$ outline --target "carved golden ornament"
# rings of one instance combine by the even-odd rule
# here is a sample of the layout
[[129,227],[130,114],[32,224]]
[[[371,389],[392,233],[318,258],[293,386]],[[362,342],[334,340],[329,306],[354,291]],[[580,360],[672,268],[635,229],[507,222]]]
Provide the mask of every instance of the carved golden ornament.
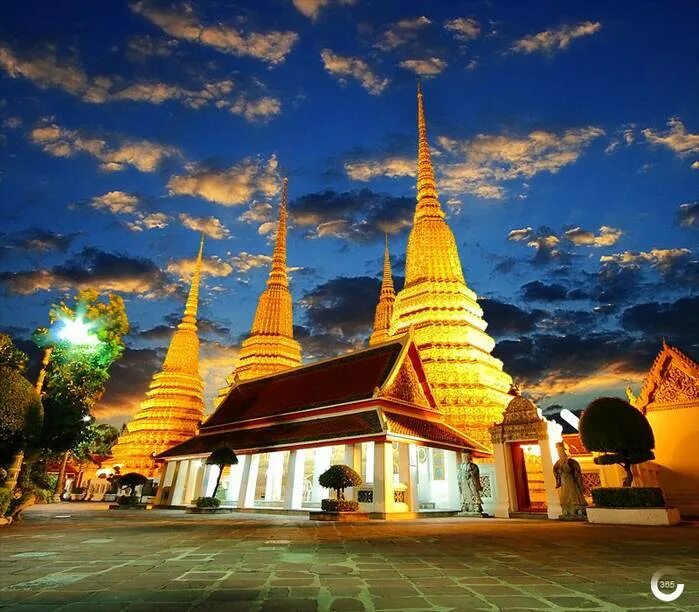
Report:
[[429,407],[430,405],[416,371],[408,358],[403,362],[397,374],[391,384],[384,390],[383,395],[389,397],[408,402],[421,406]]
[[379,298],[375,313],[374,326],[373,332],[369,340],[370,346],[386,341],[390,338],[390,329],[394,306],[395,298],[395,292],[393,284],[387,237],[386,239],[382,283]]
[[662,379],[658,387],[654,393],[652,401],[655,403],[681,403],[699,399],[699,385],[696,379],[691,377],[680,369],[671,365]]

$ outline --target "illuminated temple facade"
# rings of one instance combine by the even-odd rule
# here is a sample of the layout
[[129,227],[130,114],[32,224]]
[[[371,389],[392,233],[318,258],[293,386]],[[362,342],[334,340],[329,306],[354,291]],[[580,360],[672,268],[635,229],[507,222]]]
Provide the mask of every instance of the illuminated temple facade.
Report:
[[154,460],[154,456],[196,435],[204,416],[203,383],[199,373],[199,341],[197,331],[197,316],[203,247],[202,237],[183,316],[173,335],[161,370],[153,376],[144,401],[112,450],[112,458],[109,463],[114,468],[118,467],[121,473],[137,472],[149,477],[157,476],[160,471]]

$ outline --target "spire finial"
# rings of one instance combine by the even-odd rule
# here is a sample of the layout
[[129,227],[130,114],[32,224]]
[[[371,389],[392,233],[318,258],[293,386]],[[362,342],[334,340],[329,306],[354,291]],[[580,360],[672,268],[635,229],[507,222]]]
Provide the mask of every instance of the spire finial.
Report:
[[286,260],[287,215],[287,200],[288,178],[284,177],[282,195],[280,205],[279,219],[273,256],[271,269],[267,284],[281,284],[287,287],[288,283]]
[[417,100],[418,104],[418,162],[417,185],[417,204],[415,216],[416,221],[426,217],[436,217],[445,218],[437,198],[436,182],[432,164],[428,140],[422,90],[418,80]]
[[385,341],[389,338],[389,332],[392,320],[393,310],[393,304],[395,300],[395,292],[393,284],[389,250],[388,243],[388,235],[386,232],[385,237],[385,244],[383,270],[382,280],[378,303],[375,311],[374,326],[373,332],[369,340],[369,344],[372,345]]
[[196,319],[198,307],[199,291],[203,255],[204,235],[202,232],[198,254],[196,260],[190,288],[181,325],[186,323],[196,325]]

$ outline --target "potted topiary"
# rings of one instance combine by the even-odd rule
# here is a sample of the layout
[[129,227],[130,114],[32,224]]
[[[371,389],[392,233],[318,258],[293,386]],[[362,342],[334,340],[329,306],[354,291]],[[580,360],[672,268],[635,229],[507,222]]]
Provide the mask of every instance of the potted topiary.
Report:
[[356,487],[362,484],[361,476],[349,466],[338,464],[331,467],[319,476],[318,482],[322,486],[335,491],[335,499],[322,499],[321,504],[322,512],[310,512],[311,518],[319,520],[355,520],[359,518],[369,518],[367,513],[358,513],[359,505],[357,501],[345,500],[344,491],[346,487]]
[[110,509],[116,508],[123,509],[145,509],[145,504],[140,504],[140,499],[136,494],[135,489],[139,486],[143,486],[149,480],[144,476],[135,472],[131,472],[119,478],[119,487],[128,489],[128,495],[122,495],[117,498],[117,505],[110,505]]
[[69,499],[72,501],[79,501],[83,500],[86,489],[83,487],[76,487],[71,490]]
[[213,450],[207,459],[206,465],[217,465],[219,469],[216,482],[211,497],[200,497],[194,500],[194,507],[191,506],[186,509],[186,513],[216,513],[219,507],[221,502],[216,496],[217,492],[219,488],[222,474],[225,466],[235,465],[239,462],[235,452],[229,446],[222,446]]
[[621,487],[608,487],[592,489],[593,506],[587,509],[588,521],[595,523],[669,525],[678,523],[680,519],[676,508],[666,507],[661,489],[656,487],[631,487],[633,480],[632,466],[653,459],[654,438],[652,430],[645,416],[625,400],[612,397],[602,397],[591,402],[581,416],[579,426],[581,441],[588,451],[602,453],[593,459],[597,465],[621,465],[626,473]]

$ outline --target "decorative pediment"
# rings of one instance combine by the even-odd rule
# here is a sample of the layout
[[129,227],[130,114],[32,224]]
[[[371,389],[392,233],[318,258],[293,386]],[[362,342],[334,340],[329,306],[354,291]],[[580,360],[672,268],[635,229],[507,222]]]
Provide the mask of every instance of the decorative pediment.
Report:
[[656,358],[645,380],[640,393],[633,403],[637,408],[644,410],[661,406],[665,407],[677,404],[684,404],[699,401],[699,365],[686,355],[677,349],[663,343],[663,347]]
[[381,395],[415,404],[416,405],[429,408],[431,406],[424,389],[423,384],[410,358],[405,358],[402,362],[392,381],[383,389]]
[[544,439],[547,435],[547,428],[546,421],[540,416],[534,402],[516,393],[504,411],[502,423],[496,424],[490,428],[491,442],[498,443],[511,441],[532,440]]

